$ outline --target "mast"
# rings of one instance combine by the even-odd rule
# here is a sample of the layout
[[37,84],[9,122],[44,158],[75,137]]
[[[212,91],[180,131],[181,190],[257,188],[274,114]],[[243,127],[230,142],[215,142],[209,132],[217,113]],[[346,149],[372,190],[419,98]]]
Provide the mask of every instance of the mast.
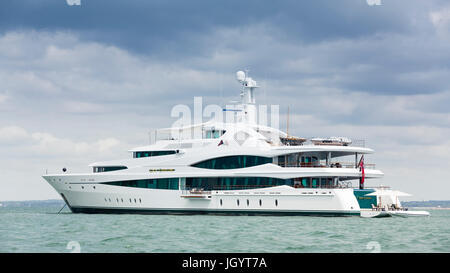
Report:
[[246,123],[256,124],[257,120],[256,112],[256,108],[255,89],[259,87],[256,82],[250,77],[248,77],[248,70],[246,74],[246,72],[242,71],[238,71],[236,74],[236,78],[238,82],[242,84],[241,100],[241,104],[243,108],[241,114],[242,122],[248,122]]

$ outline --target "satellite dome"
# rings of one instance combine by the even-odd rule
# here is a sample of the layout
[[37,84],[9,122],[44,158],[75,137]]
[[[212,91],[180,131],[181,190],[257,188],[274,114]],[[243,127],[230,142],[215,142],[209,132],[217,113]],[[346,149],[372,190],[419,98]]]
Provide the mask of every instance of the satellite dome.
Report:
[[236,72],[236,79],[240,82],[246,81],[245,80],[246,76],[244,71],[240,71]]

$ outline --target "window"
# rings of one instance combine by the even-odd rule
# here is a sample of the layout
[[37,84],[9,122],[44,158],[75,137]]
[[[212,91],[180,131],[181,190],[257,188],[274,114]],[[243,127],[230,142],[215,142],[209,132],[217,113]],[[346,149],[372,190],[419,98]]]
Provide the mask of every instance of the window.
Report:
[[223,202],[222,203],[222,199],[220,199],[220,206],[222,206]]
[[100,167],[93,167],[93,171],[94,173],[107,172],[120,170],[124,169],[128,169],[127,168],[126,166],[104,166]]
[[259,202],[259,205],[262,206],[262,200],[260,198]]
[[293,179],[281,179],[265,177],[204,177],[200,178],[192,177],[187,177],[185,184],[186,188],[201,188],[205,190],[234,190],[249,189],[271,187],[284,185],[293,186]]
[[318,183],[319,179],[317,178],[312,178],[312,188],[317,188],[319,186]]
[[275,200],[275,205],[278,206],[278,200]]
[[205,133],[205,134],[204,138],[207,139],[216,139],[223,135],[226,131],[224,130],[207,130]]
[[176,151],[174,150],[166,150],[162,151],[142,151],[134,152],[133,155],[134,158],[151,157],[158,156],[162,156],[167,155],[176,154]]
[[210,169],[233,169],[251,167],[269,163],[272,163],[272,158],[256,156],[228,156],[222,157],[206,160],[192,165],[194,167]]
[[247,206],[249,206],[249,200],[247,198]]
[[301,182],[303,187],[308,188],[306,187],[310,187],[310,183],[309,178],[302,178],[302,182]]
[[240,205],[239,200],[238,198],[237,200],[237,206],[239,206]]
[[278,156],[278,165],[283,167],[286,166],[286,156],[282,155],[283,156]]
[[133,180],[123,181],[105,182],[101,183],[104,184],[116,186],[132,187],[141,188],[160,189],[177,190],[179,189],[178,182],[179,182],[179,178],[163,178],[159,179],[153,179]]

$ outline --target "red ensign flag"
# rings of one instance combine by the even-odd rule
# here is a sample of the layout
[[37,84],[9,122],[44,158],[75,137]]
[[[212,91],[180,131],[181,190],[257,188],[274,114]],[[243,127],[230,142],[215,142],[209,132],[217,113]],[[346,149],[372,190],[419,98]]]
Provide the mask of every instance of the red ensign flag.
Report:
[[365,175],[364,168],[364,156],[362,156],[360,162],[360,166],[359,166],[362,173],[361,185],[362,184],[364,184]]

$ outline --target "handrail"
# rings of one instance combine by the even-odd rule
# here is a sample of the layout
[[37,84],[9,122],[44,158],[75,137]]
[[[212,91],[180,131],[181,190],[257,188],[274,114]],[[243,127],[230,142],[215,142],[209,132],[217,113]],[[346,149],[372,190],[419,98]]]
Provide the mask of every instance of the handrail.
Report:
[[[281,167],[290,168],[288,167],[297,168],[358,168],[355,163],[347,162],[334,162],[330,163],[330,166],[326,166],[325,164],[316,163],[310,162],[312,163],[300,163],[299,165],[295,164],[280,163],[276,164]],[[368,169],[374,169],[376,168],[376,164],[372,163],[364,163],[364,167]]]
[[[199,187],[191,188],[186,188],[182,189],[183,194],[204,195],[208,195],[212,193],[212,191],[216,191],[239,190],[253,190],[279,186],[281,185],[251,185],[253,186],[247,185],[230,185],[228,186],[217,186],[210,188],[197,188]],[[359,189],[359,186],[353,186],[352,182],[348,181],[339,181],[337,185],[320,185],[320,183],[315,187],[305,187],[300,184],[296,184],[292,187],[298,189],[333,189],[346,188]],[[389,189],[392,187],[386,186],[373,186],[369,187],[366,187],[366,189]]]
[[[282,185],[231,185],[227,186],[217,186],[205,188],[186,188],[182,189],[183,193],[200,194],[211,194],[212,191],[216,191],[237,190],[250,190],[261,189],[279,186],[284,186]],[[343,185],[341,181],[339,185],[321,185],[318,183],[317,187],[305,187],[301,184],[297,184],[293,186],[288,185],[288,186],[299,189],[325,189],[342,188],[346,188],[351,187],[351,182],[349,186],[345,181],[344,184]],[[191,189],[196,189],[194,191]]]
[[313,143],[312,139],[316,138],[314,137],[307,137],[305,138],[300,138],[305,140],[301,143],[300,143],[293,145],[283,145],[286,146],[294,146],[313,145],[319,146],[322,145],[331,145],[335,146],[337,145],[344,146],[361,147],[365,148],[366,144],[364,139],[354,139],[350,140],[353,142],[343,145],[345,144],[329,143],[324,143],[318,144]]

